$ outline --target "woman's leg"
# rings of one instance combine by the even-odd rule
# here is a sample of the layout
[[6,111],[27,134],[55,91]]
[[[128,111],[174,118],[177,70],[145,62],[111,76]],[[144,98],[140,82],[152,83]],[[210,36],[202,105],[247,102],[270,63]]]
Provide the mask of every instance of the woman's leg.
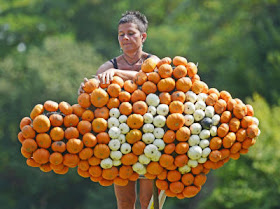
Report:
[[118,207],[118,209],[133,209],[135,208],[136,196],[136,190],[135,186],[136,182],[130,180],[127,186],[122,186],[114,185],[114,188],[117,201]]
[[148,206],[153,193],[153,180],[147,179],[139,179],[140,189],[139,196],[141,207],[141,209],[147,209]]

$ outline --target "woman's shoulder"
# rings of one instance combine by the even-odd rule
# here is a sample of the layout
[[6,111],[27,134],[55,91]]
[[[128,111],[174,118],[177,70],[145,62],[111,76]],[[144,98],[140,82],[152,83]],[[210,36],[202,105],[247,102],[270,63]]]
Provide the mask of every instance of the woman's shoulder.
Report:
[[156,61],[160,61],[159,57],[156,56],[156,55],[148,53],[145,52],[145,59],[152,58],[156,60]]
[[107,61],[101,65],[99,67],[97,71],[97,74],[101,73],[109,69],[114,67],[114,64],[110,61],[112,60],[109,60]]
[[[144,52],[143,53],[143,57],[141,57],[145,59],[144,60],[151,57],[157,59],[161,60],[155,55],[150,53]],[[115,57],[108,61],[108,62],[113,63],[115,61],[119,62],[120,61],[122,60],[122,55],[118,55],[120,56]]]

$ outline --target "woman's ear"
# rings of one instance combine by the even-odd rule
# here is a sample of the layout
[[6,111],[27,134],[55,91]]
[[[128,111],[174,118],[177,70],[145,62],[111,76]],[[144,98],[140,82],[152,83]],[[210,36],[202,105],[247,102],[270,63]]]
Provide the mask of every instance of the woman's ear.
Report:
[[147,37],[147,33],[143,32],[145,33],[140,34],[142,35],[142,43],[144,43]]

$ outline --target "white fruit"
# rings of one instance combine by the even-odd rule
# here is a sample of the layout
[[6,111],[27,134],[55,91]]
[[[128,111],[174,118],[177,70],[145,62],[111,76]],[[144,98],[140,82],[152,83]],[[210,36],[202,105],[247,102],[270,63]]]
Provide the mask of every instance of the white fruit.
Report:
[[155,144],[150,144],[146,146],[144,150],[144,153],[147,157],[151,159],[151,158],[155,157],[158,153],[157,154],[158,150],[157,146],[153,145]]
[[146,143],[146,144],[150,144],[154,142],[155,138],[154,134],[150,133],[144,133],[142,136],[142,141]]
[[151,106],[155,106],[155,107],[159,105],[160,101],[159,97],[155,94],[151,93],[152,94],[147,95],[146,99],[146,103],[150,106],[151,104]]
[[220,120],[220,116],[217,114],[215,114],[212,118],[212,123],[215,127],[216,126],[219,124]]
[[161,156],[161,152],[159,151],[157,151],[155,155],[156,156],[151,157],[151,160],[155,162],[158,162]]
[[183,165],[185,166],[179,167],[179,169],[178,169],[181,174],[185,174],[190,172],[191,171],[191,167],[187,165]]
[[149,159],[145,154],[143,154],[138,157],[138,161],[142,164],[146,165],[150,163],[151,159],[150,161],[150,157]]
[[146,174],[147,171],[145,166],[139,162],[135,163],[132,167],[133,170],[140,175],[142,175]]
[[129,132],[130,130],[129,126],[125,123],[121,123],[119,126],[120,132],[123,134],[125,134]]
[[160,104],[159,106],[158,104],[157,111],[158,116],[159,115],[166,116],[169,112],[169,106],[166,104]]
[[121,151],[111,151],[110,153],[110,157],[114,160],[120,160],[122,156],[122,155]]
[[113,162],[112,159],[108,158],[101,160],[100,165],[102,168],[107,169],[111,168],[113,166]]
[[194,119],[193,115],[184,115],[185,121],[185,125],[188,126],[189,126],[194,123]]
[[120,129],[117,127],[114,127],[110,128],[108,132],[109,136],[113,139],[115,139],[119,137],[121,133]]
[[198,161],[194,160],[189,160],[187,165],[190,167],[194,167],[194,168],[198,166]]
[[211,118],[214,116],[215,112],[214,107],[212,106],[207,106],[204,111],[205,111],[205,116]]
[[204,93],[200,93],[199,95],[198,93],[197,100],[197,101],[201,101],[205,102],[207,97],[208,97],[208,95]]
[[197,101],[195,104],[195,109],[198,110],[205,110],[206,106],[205,102],[203,101]]
[[199,123],[193,123],[190,127],[191,134],[195,135],[199,135],[200,131],[201,133],[202,127]]
[[203,149],[202,153],[202,157],[206,158],[211,152],[211,149],[208,147],[207,147]]
[[204,139],[200,141],[199,146],[203,149],[209,146],[209,141],[206,139]]
[[252,118],[254,123],[255,124],[258,126],[259,126],[259,120],[255,117]]
[[156,127],[164,127],[166,120],[166,118],[165,117],[161,115],[158,115],[154,118],[153,123],[155,126]]
[[202,155],[202,148],[199,146],[195,145],[195,146],[190,147],[188,153],[187,153],[189,158],[192,160],[196,160],[200,158]]
[[119,123],[120,124],[118,119],[115,117],[110,117],[108,120],[108,128],[117,127],[119,127]]
[[163,128],[155,128],[153,132],[153,133],[156,139],[157,138],[163,138],[165,132]]
[[113,117],[118,118],[120,116],[120,112],[118,108],[113,108],[111,109],[110,109],[109,113],[110,117]]
[[132,167],[133,171],[138,172],[136,173],[140,172],[145,169],[145,166],[139,162],[135,163]]
[[211,136],[216,136],[217,134],[217,127],[216,126],[212,126],[210,129],[210,132]]
[[152,124],[144,124],[142,128],[144,133],[153,133],[154,129],[154,125]]
[[165,148],[165,144],[163,140],[161,139],[155,139],[153,143],[153,144],[157,146],[159,151],[163,150]]
[[113,166],[117,166],[116,167],[121,165],[122,164],[120,160],[113,160]]
[[199,164],[200,162],[201,164],[206,162],[207,160],[208,159],[203,157],[197,160]]
[[127,154],[131,152],[131,145],[128,143],[123,143],[121,146],[120,150],[122,153],[123,154]]
[[257,138],[261,133],[260,129],[258,129]]
[[154,117],[156,115],[157,111],[156,107],[152,106],[150,106],[149,105],[148,110],[147,112],[152,114]]
[[144,123],[148,124],[146,123],[151,124],[153,121],[153,115],[150,113],[146,113],[143,115]]
[[198,145],[200,142],[200,137],[197,135],[191,135],[188,141],[189,145],[192,146]]
[[116,151],[120,148],[121,144],[119,140],[117,139],[113,139],[112,141],[111,139],[108,145],[111,150]]
[[208,139],[210,136],[210,131],[208,130],[204,129],[200,132],[199,137],[202,139]]
[[195,109],[195,105],[191,102],[188,102],[184,103],[184,113],[190,115],[194,113]]
[[127,120],[127,116],[125,115],[121,115],[118,119],[120,123],[125,123]]
[[203,119],[205,116],[205,112],[202,110],[195,110],[195,112],[193,114],[195,121],[199,121]]
[[197,100],[197,96],[194,92],[190,91],[186,92],[186,101],[191,101],[189,102],[195,103]]
[[126,138],[124,134],[120,134],[120,137],[119,135],[118,139],[120,142],[122,144],[126,142]]
[[144,166],[144,169],[138,171],[137,173],[140,175],[145,175],[147,172],[146,168]]

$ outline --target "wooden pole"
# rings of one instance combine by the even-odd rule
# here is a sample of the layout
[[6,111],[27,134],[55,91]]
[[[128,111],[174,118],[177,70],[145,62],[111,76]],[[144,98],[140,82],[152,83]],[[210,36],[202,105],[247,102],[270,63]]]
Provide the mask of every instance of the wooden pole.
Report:
[[154,209],[159,209],[159,203],[158,188],[156,186],[156,179],[154,179],[153,182],[153,195],[154,205]]

